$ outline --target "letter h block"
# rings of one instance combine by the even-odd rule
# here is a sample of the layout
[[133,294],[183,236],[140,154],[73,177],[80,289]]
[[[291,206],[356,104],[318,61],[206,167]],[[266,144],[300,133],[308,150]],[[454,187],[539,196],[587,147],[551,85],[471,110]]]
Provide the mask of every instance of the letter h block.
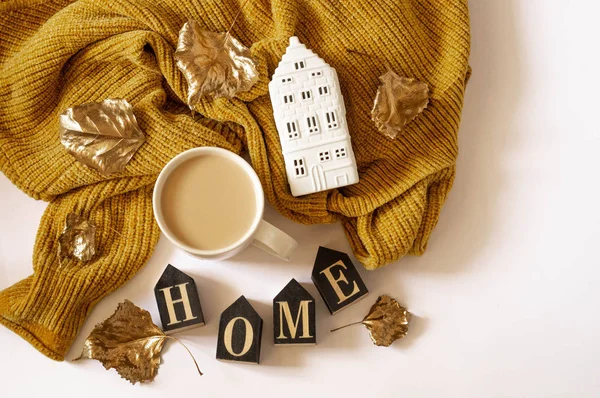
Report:
[[164,333],[171,333],[186,330],[194,327],[203,326],[205,322],[203,315],[199,297],[195,282],[191,277],[169,264],[166,268],[161,277],[155,286],[154,291]]
[[316,344],[316,332],[315,299],[293,278],[273,300],[274,340],[274,345],[285,345]]
[[347,254],[320,246],[318,250],[312,273],[312,279],[331,314],[334,314],[339,311],[365,297],[369,293],[358,272]]

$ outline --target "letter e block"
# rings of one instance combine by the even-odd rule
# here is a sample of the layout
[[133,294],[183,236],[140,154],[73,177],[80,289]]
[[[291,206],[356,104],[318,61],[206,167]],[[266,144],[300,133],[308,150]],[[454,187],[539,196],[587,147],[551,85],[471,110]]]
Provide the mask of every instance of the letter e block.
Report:
[[191,277],[169,264],[166,268],[154,289],[155,296],[164,332],[168,334],[204,325],[205,323],[200,302],[199,296],[195,282]]
[[243,295],[242,295],[221,314],[217,345],[216,358],[220,360],[253,363],[258,364],[260,359],[261,340],[263,320],[262,319]]
[[312,273],[312,279],[331,314],[335,313],[365,297],[369,293],[358,272],[347,254],[324,247],[319,247]]
[[315,299],[293,278],[273,300],[274,340],[274,345],[316,344]]

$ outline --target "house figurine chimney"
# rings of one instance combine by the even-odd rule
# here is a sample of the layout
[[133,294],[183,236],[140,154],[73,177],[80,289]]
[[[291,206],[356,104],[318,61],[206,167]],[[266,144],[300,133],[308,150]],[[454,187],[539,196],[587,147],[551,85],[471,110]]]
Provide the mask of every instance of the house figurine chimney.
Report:
[[299,46],[300,44],[300,42],[298,38],[299,37],[293,36],[289,38],[289,46],[292,47]]
[[288,181],[293,196],[298,196],[354,184],[359,181],[356,164],[346,119],[346,111],[336,71],[321,58],[303,44],[295,36],[289,38],[289,44],[268,85],[277,129],[283,153]]

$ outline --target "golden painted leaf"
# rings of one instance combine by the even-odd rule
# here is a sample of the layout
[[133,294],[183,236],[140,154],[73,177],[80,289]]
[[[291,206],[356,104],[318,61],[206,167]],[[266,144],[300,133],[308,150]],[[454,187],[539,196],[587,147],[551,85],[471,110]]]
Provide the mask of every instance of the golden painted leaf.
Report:
[[362,322],[366,326],[370,333],[371,338],[374,344],[380,346],[389,346],[397,339],[403,338],[408,333],[408,324],[412,315],[394,299],[386,295],[382,295],[378,299]]
[[81,261],[88,261],[92,259],[95,253],[95,235],[96,227],[86,219],[74,213],[67,214],[67,216],[64,228],[59,238],[59,257],[62,258],[67,256],[71,256],[75,257]]
[[114,368],[124,378],[132,383],[152,381],[155,377],[160,363],[160,354],[167,336],[153,323],[149,312],[136,306],[129,300],[119,304],[117,310],[112,316],[96,326],[85,342],[81,356],[75,360],[83,358],[98,359],[106,369]]
[[231,98],[238,92],[248,91],[258,80],[258,72],[254,61],[251,57],[250,50],[226,32],[216,33],[204,29],[193,19],[184,24],[179,34],[177,49],[174,56],[178,67],[184,75],[188,83],[188,104],[191,108],[200,101],[203,96],[209,94],[216,98],[222,97]]
[[372,119],[379,131],[386,135],[389,138],[393,139],[404,130],[405,125],[411,121],[427,107],[429,95],[429,90],[427,84],[412,78],[401,77],[389,69],[384,75],[380,76],[381,84],[377,91],[372,112]]
[[145,140],[144,134],[139,128],[131,106],[125,99],[107,99],[100,103],[92,102],[69,108],[60,115],[59,122],[60,126],[59,130],[61,143],[77,160],[105,175],[121,172]]

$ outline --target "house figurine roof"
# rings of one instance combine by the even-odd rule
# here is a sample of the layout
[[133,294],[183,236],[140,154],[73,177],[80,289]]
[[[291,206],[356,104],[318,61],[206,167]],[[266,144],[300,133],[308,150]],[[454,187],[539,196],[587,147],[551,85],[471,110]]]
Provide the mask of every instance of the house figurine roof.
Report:
[[299,41],[298,37],[294,36],[289,38],[289,44],[286,51],[273,74],[273,78],[279,77],[296,72],[296,68],[294,66],[295,61],[302,59],[307,61],[307,66],[306,70],[317,68],[321,66],[329,66],[325,61]]

